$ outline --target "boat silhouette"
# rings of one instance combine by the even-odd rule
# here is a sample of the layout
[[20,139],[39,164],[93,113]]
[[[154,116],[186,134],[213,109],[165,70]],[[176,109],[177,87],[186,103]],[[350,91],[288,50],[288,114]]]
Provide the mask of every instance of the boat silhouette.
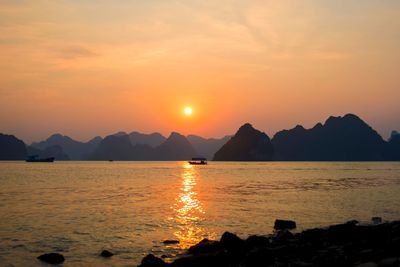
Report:
[[38,155],[31,155],[33,156],[29,156],[26,160],[26,162],[54,162],[55,158],[54,157],[42,158],[38,158]]
[[206,165],[207,163],[207,159],[202,157],[197,157],[199,158],[192,158],[192,160],[188,161],[189,164],[194,165]]

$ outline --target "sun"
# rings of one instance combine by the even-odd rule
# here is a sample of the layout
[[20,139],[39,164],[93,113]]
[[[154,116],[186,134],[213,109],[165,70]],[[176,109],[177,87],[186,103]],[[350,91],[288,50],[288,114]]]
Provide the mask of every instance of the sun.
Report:
[[185,110],[183,110],[185,115],[187,116],[191,116],[193,112],[193,109],[190,107],[188,106],[183,109]]

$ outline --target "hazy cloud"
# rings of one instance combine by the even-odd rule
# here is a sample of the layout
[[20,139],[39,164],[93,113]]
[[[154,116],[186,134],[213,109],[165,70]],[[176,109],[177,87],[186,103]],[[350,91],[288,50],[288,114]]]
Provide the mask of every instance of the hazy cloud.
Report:
[[98,56],[98,54],[84,47],[80,46],[70,46],[59,49],[56,49],[55,51],[56,55],[62,58],[67,59],[71,59],[84,58]]
[[[90,124],[92,128],[81,132],[96,132],[114,124],[116,130],[133,130],[130,126],[134,120],[137,130],[178,130],[178,119],[169,114],[183,102],[193,102],[204,107],[205,120],[194,124],[207,135],[220,135],[228,133],[226,129],[228,122],[232,130],[246,119],[257,117],[261,126],[268,122],[268,132],[292,126],[299,121],[314,122],[333,114],[338,115],[349,112],[357,113],[367,120],[386,122],[377,128],[387,133],[390,127],[400,128],[398,100],[400,96],[398,71],[400,62],[400,0],[372,0],[355,1],[341,0],[221,0],[215,1],[193,0],[95,0],[0,0],[0,96],[0,114],[21,114],[0,122],[3,128],[17,127],[24,134],[28,135],[37,128],[27,129],[25,125],[35,125],[38,121],[49,126],[58,124],[71,130],[78,119],[82,125]],[[107,118],[100,124],[88,115],[84,118],[65,111],[72,105],[77,115],[88,112],[87,104],[92,104],[95,92],[97,106],[89,112]],[[43,102],[41,113],[37,111],[37,105],[30,100],[39,94],[49,102],[56,99],[58,116],[54,115],[54,107]],[[181,130],[189,126],[181,122]],[[15,98],[13,102],[8,100],[11,94]],[[114,97],[119,101],[108,101]]]

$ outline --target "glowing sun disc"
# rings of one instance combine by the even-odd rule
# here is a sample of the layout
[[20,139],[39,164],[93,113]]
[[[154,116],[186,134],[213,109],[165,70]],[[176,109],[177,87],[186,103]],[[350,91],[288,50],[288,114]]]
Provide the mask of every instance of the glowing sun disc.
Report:
[[188,116],[192,115],[193,111],[191,107],[185,107],[184,110],[184,114]]

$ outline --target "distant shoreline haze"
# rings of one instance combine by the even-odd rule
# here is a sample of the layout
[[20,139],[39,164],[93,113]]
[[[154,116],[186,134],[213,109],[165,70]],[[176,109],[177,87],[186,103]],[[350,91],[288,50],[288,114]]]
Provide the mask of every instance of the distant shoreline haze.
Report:
[[197,156],[201,156],[220,161],[368,161],[400,161],[400,133],[393,131],[391,137],[386,141],[371,127],[356,115],[347,113],[344,117],[329,117],[324,124],[318,123],[309,130],[300,125],[288,130],[279,131],[270,139],[268,135],[254,128],[251,124],[247,123],[240,127],[234,136],[226,136],[222,138],[205,138],[194,135],[185,136],[173,131],[168,138],[158,133],[145,134],[137,132],[126,133],[120,132],[103,137],[97,136],[86,142],[81,142],[60,134],[54,134],[45,140],[28,145],[13,135],[0,134],[0,160],[23,160],[32,154],[41,157],[54,157],[58,160],[186,160]]

